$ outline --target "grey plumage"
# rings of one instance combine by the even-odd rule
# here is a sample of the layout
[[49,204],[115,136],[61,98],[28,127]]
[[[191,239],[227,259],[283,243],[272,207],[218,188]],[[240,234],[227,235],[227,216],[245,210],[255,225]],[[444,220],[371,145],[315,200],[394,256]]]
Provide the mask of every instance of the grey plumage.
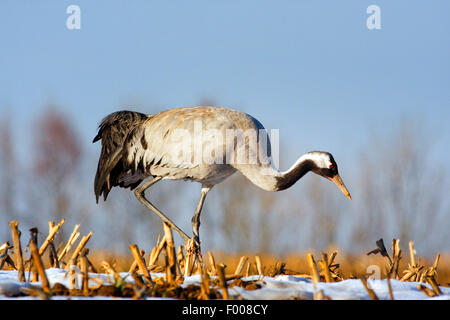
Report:
[[[108,116],[100,123],[98,135],[94,138],[93,143],[102,139],[102,149],[95,179],[95,193],[97,201],[102,194],[105,200],[112,187],[117,186],[134,188],[141,183],[144,178],[151,176],[161,176],[165,179],[184,179],[196,181],[211,187],[220,182],[236,171],[235,167],[226,163],[225,152],[225,145],[218,147],[224,150],[223,164],[205,164],[192,156],[189,160],[177,156],[177,152],[185,147],[175,136],[177,130],[184,130],[195,139],[195,121],[200,120],[204,129],[218,129],[225,137],[225,131],[229,129],[239,129],[243,130],[252,129],[258,130],[262,125],[250,116],[234,110],[216,107],[187,107],[168,110],[151,116],[129,111],[119,111]],[[208,144],[212,141],[204,141],[204,144]],[[192,145],[196,142],[191,140]]]
[[[271,145],[267,133],[261,123],[250,115],[235,110],[217,107],[183,107],[164,111],[154,115],[150,115],[129,111],[117,111],[103,119],[99,126],[99,131],[93,142],[102,140],[102,148],[98,164],[94,185],[96,200],[102,195],[106,201],[111,188],[117,186],[134,189],[136,198],[177,231],[186,241],[190,238],[145,198],[144,191],[161,179],[186,180],[199,182],[202,186],[201,196],[192,223],[195,242],[199,251],[199,236],[200,214],[206,195],[214,185],[221,182],[238,170],[254,184],[267,191],[275,191],[287,189],[308,172],[311,171],[332,181],[342,190],[347,197],[351,198],[337,171],[337,164],[328,152],[315,151],[302,155],[289,170],[282,172],[273,167],[271,156]],[[251,132],[242,143],[234,143],[234,136],[231,144],[224,140],[230,132]],[[239,162],[236,156],[242,151],[249,158],[256,155],[256,162]],[[205,153],[215,159],[211,162],[204,161],[204,150],[209,150]],[[199,143],[202,151],[201,158],[196,157],[196,147]],[[148,177],[154,178],[140,185]],[[252,132],[256,132],[253,141]]]

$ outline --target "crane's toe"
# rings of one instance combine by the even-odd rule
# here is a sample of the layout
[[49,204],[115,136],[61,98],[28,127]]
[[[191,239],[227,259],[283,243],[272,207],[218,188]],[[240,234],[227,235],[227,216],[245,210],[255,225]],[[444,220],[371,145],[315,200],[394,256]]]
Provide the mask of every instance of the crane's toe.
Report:
[[200,240],[198,236],[195,236],[187,240],[185,244],[186,250],[187,255],[192,256],[199,262],[201,263],[202,261],[202,256],[200,246]]
[[198,236],[195,236],[191,238],[187,240],[186,239],[185,245],[187,254],[194,255],[200,253],[200,240]]

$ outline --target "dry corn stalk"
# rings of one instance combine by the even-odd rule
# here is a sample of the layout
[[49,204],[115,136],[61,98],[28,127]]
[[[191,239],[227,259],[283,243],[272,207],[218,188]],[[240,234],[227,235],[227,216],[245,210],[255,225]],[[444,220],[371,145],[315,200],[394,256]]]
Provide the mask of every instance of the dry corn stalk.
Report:
[[316,263],[315,262],[313,255],[310,253],[307,254],[307,259],[308,265],[310,269],[311,275],[312,273],[312,278],[314,283],[320,282],[320,278]]
[[137,267],[137,262],[138,261],[134,260],[131,265],[128,271],[131,275],[132,272],[136,272],[135,271],[138,266]]
[[176,266],[180,269],[179,272],[181,276],[181,271],[184,267],[184,259],[185,259],[183,251],[184,246],[182,245],[181,244],[178,248],[177,253],[177,259],[178,265]]
[[226,275],[225,273],[225,277],[226,281],[232,280],[235,279],[241,278],[245,275],[241,274],[232,274]]
[[9,265],[15,269],[17,269],[16,268],[12,259],[9,255],[8,251],[14,247],[12,245],[11,247],[8,241],[2,245],[4,252],[4,253],[0,255],[0,270],[2,269],[5,263],[9,264]]
[[416,252],[414,249],[414,243],[413,241],[409,241],[409,245],[410,257],[411,266],[414,267],[416,266],[415,256]]
[[240,259],[240,260],[234,274],[236,275],[241,274],[244,266],[248,259],[248,256],[242,256]]
[[262,266],[260,257],[259,256],[255,256],[255,260],[258,273],[259,276],[263,276]]
[[210,252],[208,252],[209,262],[210,260],[211,271],[213,275],[216,275],[217,273],[215,260],[213,254]]
[[273,277],[280,274],[284,274],[285,270],[285,267],[286,263],[284,262],[279,262],[277,261],[271,269],[270,273],[269,274],[270,277]]
[[417,289],[421,290],[423,293],[430,297],[432,297],[436,296],[436,293],[435,292],[424,285],[422,284],[418,284],[417,287]]
[[389,265],[392,265],[392,260],[391,260],[387,251],[385,247],[383,239],[378,239],[380,240],[376,241],[377,249],[375,249],[367,253],[367,255],[380,253],[382,256],[386,257],[389,261]]
[[252,264],[250,261],[247,265],[246,271],[245,273],[245,277],[248,277],[250,273],[250,269]]
[[[416,252],[414,248],[413,240],[409,242],[410,264],[409,262],[408,267],[404,272],[404,276],[399,280],[404,281],[415,281],[429,283],[432,287],[436,295],[442,294],[435,278],[436,272],[437,267],[439,262],[440,254],[438,253],[436,257],[432,266],[428,268],[426,268],[418,263],[415,256]],[[426,289],[422,289],[425,293]]]
[[391,280],[389,276],[387,278],[387,282],[388,286],[389,294],[391,300],[394,300],[393,292],[391,284]]
[[326,282],[332,282],[331,274],[329,268],[328,259],[328,255],[325,253],[321,253],[322,260],[318,261],[318,263],[321,268],[323,272],[324,276]]
[[88,264],[87,257],[88,249],[84,248],[81,252],[80,254],[81,258],[81,264],[82,282],[82,286],[83,294],[86,296],[90,295],[89,294],[89,290],[88,283],[89,279],[88,270]]
[[143,280],[142,277],[137,274],[135,270],[134,269],[131,273],[131,275],[134,280],[136,285],[140,287],[144,287],[145,289],[146,285]]
[[87,243],[91,236],[92,236],[93,232],[90,232],[88,235],[84,236],[83,237],[80,241],[79,244],[72,255],[70,260],[71,262],[71,264],[76,264],[78,258],[81,251]]
[[[96,277],[90,277],[89,279],[94,281],[98,284],[94,286],[91,286],[92,289],[95,290],[99,289],[104,283],[105,282],[101,279]],[[95,273],[97,273],[96,271]]]
[[21,291],[27,295],[40,298],[44,300],[49,300],[50,298],[50,294],[43,291],[41,288],[37,287],[23,287],[19,289]]
[[372,301],[373,300],[379,300],[377,296],[373,290],[368,286],[366,278],[363,275],[360,279],[364,287],[368,293]]
[[76,289],[77,275],[79,273],[79,269],[76,265],[72,264],[69,264],[67,268],[68,270],[67,274],[66,272],[66,277],[68,274],[69,280],[69,289]]
[[399,265],[401,258],[401,250],[399,246],[400,239],[393,239],[392,242],[392,252],[393,258],[392,263],[389,269],[388,273],[391,274],[395,274],[395,278],[398,279],[399,277],[398,273]]
[[143,282],[142,278],[138,275],[137,276],[136,272],[134,268],[131,272],[131,275],[135,282],[133,286],[134,294],[133,299],[136,300],[140,300],[144,298],[147,289],[147,285]]
[[50,230],[49,229],[49,234],[41,246],[39,250],[39,254],[42,255],[48,246],[50,242],[52,242],[54,237],[61,227],[62,225],[65,221],[64,217],[55,227],[53,222],[49,222]]
[[223,299],[229,299],[228,291],[227,287],[227,283],[225,277],[225,268],[223,264],[219,264],[221,265],[218,265],[218,273],[219,283],[222,290],[222,295]]
[[[39,277],[38,274],[33,258],[33,256],[31,256],[28,261],[29,261],[29,276],[30,276],[32,270],[32,282],[37,282]],[[34,241],[34,242],[37,248],[37,239],[38,229],[35,227],[33,227],[29,229],[29,230],[31,234],[30,241]]]
[[[35,268],[36,268],[40,278],[42,286],[42,288],[44,292],[49,294],[50,292],[49,284],[41,258],[39,254],[39,250],[37,247],[35,237],[36,236],[32,235],[29,245],[33,260]],[[32,233],[34,232],[33,230]]]
[[1,245],[0,246],[0,251],[6,250],[6,249],[10,247],[10,245],[8,241],[7,241]]
[[[115,282],[119,282],[121,279],[120,275],[117,272],[108,262],[104,261],[101,262],[101,266],[105,271],[106,273],[112,275],[115,281]],[[73,269],[75,269],[74,267]]]
[[322,300],[323,298],[323,292],[321,291],[317,292],[316,283],[320,282],[320,278],[316,263],[315,262],[313,255],[309,252],[307,255],[307,262],[310,269],[311,275],[312,273],[313,286],[314,296],[314,300]]
[[176,279],[177,275],[176,256],[175,249],[171,227],[166,223],[163,223],[165,237],[166,239],[166,244],[165,248],[166,252],[167,262],[166,272],[167,282],[172,283]]
[[18,228],[18,222],[19,221],[15,220],[9,223],[11,229],[14,247],[14,254],[17,270],[18,268],[18,279],[21,283],[25,281],[24,264],[20,238],[21,233]]
[[408,267],[404,272],[404,276],[399,280],[404,281],[421,281],[425,280],[426,275],[426,271],[423,266],[420,266],[417,262],[416,264],[416,260],[415,256],[416,252],[414,249],[414,245],[413,241],[409,241],[410,264],[409,262]]
[[59,268],[60,266],[57,256],[57,252],[53,242],[50,242],[48,248],[49,246],[50,254],[49,252],[50,265],[55,268]]
[[153,280],[152,282],[151,276],[145,264],[145,262],[136,244],[132,244],[129,246],[135,260],[145,280],[146,280],[152,285],[154,285]]
[[437,296],[438,295],[442,294],[442,293],[434,277],[427,277],[427,281],[431,286],[432,287],[434,292],[435,292]]
[[333,264],[336,257],[338,253],[339,252],[335,251],[328,257],[328,267],[333,281],[339,281],[343,280],[343,278],[340,274],[339,270],[340,265],[336,263],[337,264]]
[[408,269],[404,271],[405,275],[400,279],[403,281],[414,281],[419,280],[420,276],[420,272],[423,268],[423,266],[416,265],[415,256],[416,251],[414,249],[414,245],[413,241],[410,241],[409,244],[410,262],[408,265]]
[[155,265],[161,251],[165,246],[166,242],[166,240],[165,235],[159,243],[159,238],[157,244],[152,250],[150,255],[149,262],[148,264],[150,269]]
[[440,256],[439,252],[436,256],[436,257],[432,266],[424,270],[423,271],[420,278],[420,282],[425,282],[427,277],[435,277],[437,273],[437,267],[439,262]]
[[184,277],[186,277],[191,276],[193,269],[194,262],[194,258],[191,254],[187,254],[185,258],[184,273]]
[[388,266],[387,275],[389,277],[394,274],[396,279],[398,279],[399,278],[398,273],[399,264],[401,257],[401,251],[399,247],[399,239],[393,239],[392,242],[392,252],[393,258],[391,259],[386,249],[384,244],[383,239],[378,239],[380,240],[376,241],[377,249],[370,251],[367,255],[380,253],[382,256],[386,258],[388,262]]
[[[132,263],[130,267],[128,272],[131,273],[135,271],[138,266],[136,258]],[[143,258],[144,259],[144,263],[145,263],[145,259],[144,258],[145,252],[144,250],[140,250],[140,254]]]
[[201,270],[202,270],[201,277],[201,289],[200,298],[205,300],[209,300],[210,290],[210,277],[208,273],[206,271],[205,267],[203,266]]
[[406,270],[404,270],[405,275],[399,280],[401,281],[416,281],[416,279],[418,275],[423,268],[423,266],[414,267],[408,266],[410,267]]
[[90,267],[92,272],[94,273],[98,273],[96,269],[88,257],[89,249],[86,249],[86,253],[85,257],[89,267]]
[[58,261],[61,262],[62,262],[64,257],[70,249],[80,235],[80,234],[78,231],[80,225],[79,224],[75,226],[73,231],[69,238],[65,246],[58,256]]

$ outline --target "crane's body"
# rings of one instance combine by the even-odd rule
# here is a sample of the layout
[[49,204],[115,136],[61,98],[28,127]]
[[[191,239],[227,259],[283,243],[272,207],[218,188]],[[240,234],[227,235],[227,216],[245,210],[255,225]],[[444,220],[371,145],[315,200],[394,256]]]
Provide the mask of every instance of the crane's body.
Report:
[[[129,111],[121,111],[113,113],[103,119],[99,127],[99,131],[93,142],[102,139],[102,149],[95,179],[95,193],[97,201],[101,195],[106,199],[112,187],[117,186],[134,189],[138,199],[165,222],[170,224],[185,240],[189,240],[188,236],[149,202],[144,195],[145,190],[162,179],[198,181],[202,186],[200,200],[193,218],[193,230],[197,244],[199,245],[198,229],[200,212],[206,195],[213,186],[221,182],[237,171],[241,172],[254,184],[267,191],[276,191],[288,188],[305,174],[310,171],[330,179],[338,185],[346,196],[351,198],[338,174],[337,167],[331,153],[316,151],[305,154],[287,171],[281,172],[274,168],[271,158],[270,140],[261,123],[250,115],[239,111],[218,107],[183,107],[164,111],[154,115],[150,115]],[[230,132],[255,132],[254,136],[244,138],[239,144],[232,135],[232,144],[228,138]],[[244,154],[247,161],[242,161],[239,154]],[[140,184],[149,177],[153,179]]]
[[[185,179],[198,182],[205,186],[212,186],[219,183],[244,166],[251,171],[251,166],[258,170],[260,166],[250,164],[227,162],[226,135],[231,130],[240,130],[244,132],[250,130],[258,131],[265,128],[256,119],[244,113],[235,110],[217,107],[185,107],[164,111],[154,115],[146,115],[129,111],[120,111],[105,118],[100,126],[100,131],[96,139],[101,139],[107,145],[112,136],[110,132],[117,123],[126,123],[128,127],[120,127],[122,135],[117,141],[116,147],[102,153],[97,174],[98,180],[103,173],[105,179],[109,176],[109,181],[101,179],[101,183],[96,182],[96,194],[97,198],[103,193],[105,200],[110,189],[115,186],[128,187],[133,188],[149,176],[159,176],[165,179]],[[208,162],[195,154],[196,144],[199,138],[198,125],[202,131],[216,130],[216,135],[207,137],[203,135],[199,149],[204,151],[209,145],[217,143],[215,140],[219,134],[221,146],[214,146],[224,151],[222,161]],[[179,150],[192,150],[192,155],[189,160],[176,155]],[[176,136],[183,132],[191,137],[189,146],[182,145],[185,141]],[[120,150],[113,161],[114,165],[102,166],[117,150]],[[274,185],[261,185],[262,188],[271,189]],[[264,159],[266,168],[270,167],[268,159]],[[246,148],[256,146],[247,144]]]

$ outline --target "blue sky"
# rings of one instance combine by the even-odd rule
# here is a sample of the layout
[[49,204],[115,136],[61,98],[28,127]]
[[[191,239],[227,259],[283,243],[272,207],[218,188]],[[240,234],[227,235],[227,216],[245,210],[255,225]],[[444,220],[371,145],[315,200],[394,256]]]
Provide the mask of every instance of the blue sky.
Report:
[[[48,103],[56,103],[72,120],[81,135],[83,148],[97,157],[100,146],[91,142],[96,133],[98,122],[109,113],[124,108],[152,112],[174,107],[197,105],[204,100],[250,113],[267,127],[280,129],[282,169],[287,169],[299,155],[312,150],[326,150],[334,154],[346,184],[361,150],[370,146],[367,138],[371,131],[390,134],[405,117],[416,120],[419,126],[425,125],[429,134],[436,138],[433,158],[448,171],[450,136],[450,76],[449,1],[387,1],[383,0],[309,1],[196,1],[24,1],[2,0],[0,6],[0,118],[7,112],[12,116],[21,151],[26,152],[33,121]],[[69,30],[66,26],[66,8],[74,3],[81,8],[81,30]],[[367,6],[377,4],[381,10],[381,30],[367,30]],[[87,174],[93,179],[97,163],[92,163]]]
[[[282,141],[297,154],[316,149],[330,150],[339,159],[350,159],[364,140],[368,126],[383,129],[394,127],[403,116],[424,118],[440,139],[441,146],[448,146],[449,134],[446,129],[450,114],[449,32],[448,1],[207,1],[2,1],[0,5],[0,109],[12,111],[14,116],[29,121],[49,102],[56,102],[74,119],[87,144],[94,135],[99,120],[108,113],[126,107],[148,112],[172,107],[196,105],[208,98],[220,105],[241,109],[253,115],[269,128],[279,128]],[[366,7],[376,3],[381,9],[381,30],[367,30],[366,25]],[[67,8],[72,3],[81,7],[81,30],[66,29]],[[448,158],[449,150],[442,150]]]

